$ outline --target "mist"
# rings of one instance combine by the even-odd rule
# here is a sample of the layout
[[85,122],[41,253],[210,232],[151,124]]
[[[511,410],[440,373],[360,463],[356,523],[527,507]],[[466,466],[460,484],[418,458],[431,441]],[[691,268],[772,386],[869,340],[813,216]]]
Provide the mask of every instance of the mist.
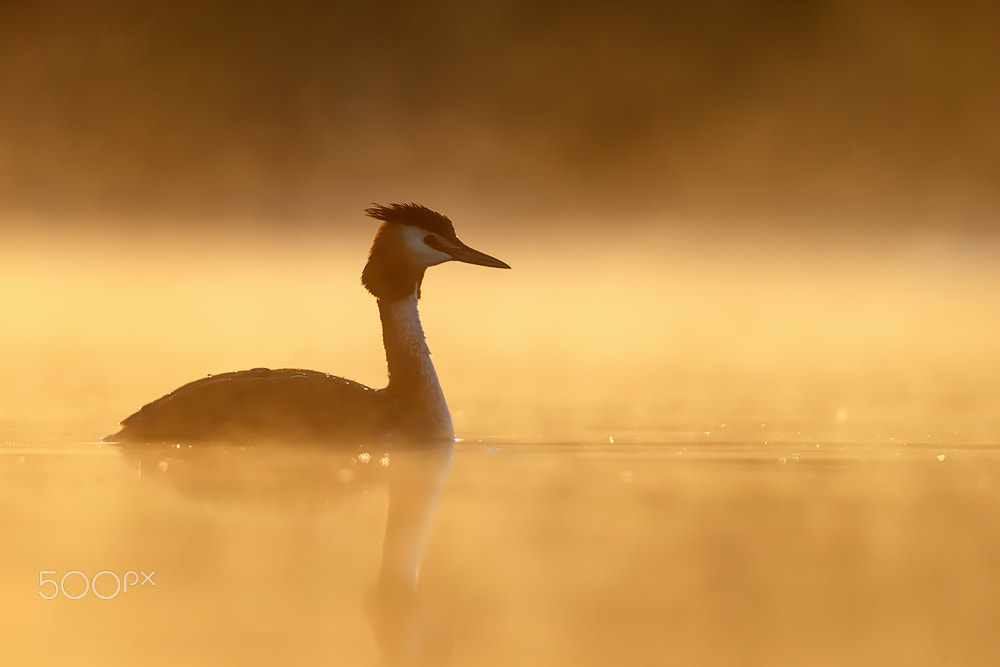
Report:
[[[586,238],[534,232],[530,249],[500,229],[472,226],[462,239],[512,264],[509,273],[454,263],[432,268],[424,281],[421,308],[429,344],[461,437],[508,437],[516,440],[638,438],[758,439],[762,431],[812,439],[889,441],[932,437],[937,441],[990,442],[1000,427],[996,420],[999,320],[996,312],[1000,275],[991,250],[932,235],[903,245],[859,248],[850,243],[780,244],[769,241],[721,243],[712,236],[622,231],[618,242],[602,249]],[[372,229],[359,225],[349,234],[333,230],[309,240],[276,236],[267,244],[226,233],[188,232],[181,241],[150,234],[119,239],[67,232],[56,242],[27,236],[8,249],[0,275],[5,323],[4,389],[0,420],[83,430],[95,439],[111,431],[120,418],[174,387],[204,375],[260,366],[313,368],[384,387],[386,375],[377,310],[358,280]]]

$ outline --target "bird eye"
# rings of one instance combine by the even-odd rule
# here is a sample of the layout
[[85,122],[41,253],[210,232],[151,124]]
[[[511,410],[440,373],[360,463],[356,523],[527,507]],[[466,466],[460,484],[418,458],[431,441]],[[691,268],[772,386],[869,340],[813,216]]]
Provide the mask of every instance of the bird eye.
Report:
[[432,234],[425,235],[424,242],[425,244],[434,249],[439,251],[444,252],[444,249],[436,237]]

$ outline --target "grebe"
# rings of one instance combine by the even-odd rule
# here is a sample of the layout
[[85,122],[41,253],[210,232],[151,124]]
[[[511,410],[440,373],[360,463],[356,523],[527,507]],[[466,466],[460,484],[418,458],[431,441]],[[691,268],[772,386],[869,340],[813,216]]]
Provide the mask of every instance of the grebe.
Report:
[[378,300],[389,379],[387,387],[376,390],[350,380],[311,370],[258,368],[216,375],[193,381],[148,404],[121,422],[122,428],[103,441],[123,443],[283,441],[340,442],[361,439],[400,439],[412,442],[451,441],[455,437],[450,414],[427,348],[417,309],[425,269],[452,260],[489,267],[510,268],[506,263],[462,244],[448,218],[419,204],[374,205],[364,213],[380,221],[360,282]]

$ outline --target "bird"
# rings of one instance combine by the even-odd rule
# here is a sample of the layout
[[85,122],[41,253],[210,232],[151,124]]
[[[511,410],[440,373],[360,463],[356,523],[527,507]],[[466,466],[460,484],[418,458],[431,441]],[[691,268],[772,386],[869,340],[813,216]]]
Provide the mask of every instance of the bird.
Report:
[[365,213],[379,223],[360,281],[377,302],[388,369],[388,385],[377,389],[321,371],[286,368],[279,369],[257,368],[208,376],[186,384],[144,406],[120,422],[120,429],[102,440],[122,445],[133,443],[244,443],[249,441],[331,443],[454,442],[454,430],[450,413],[427,346],[417,307],[424,275],[427,268],[451,261],[509,270],[507,263],[467,246],[459,239],[449,218],[418,203],[394,203],[365,209]]

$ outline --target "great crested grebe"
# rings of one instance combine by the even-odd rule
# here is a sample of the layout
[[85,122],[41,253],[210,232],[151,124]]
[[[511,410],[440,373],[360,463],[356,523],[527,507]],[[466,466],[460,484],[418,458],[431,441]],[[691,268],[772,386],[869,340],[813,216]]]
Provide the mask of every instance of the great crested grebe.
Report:
[[217,441],[238,443],[245,440],[339,442],[355,439],[401,439],[412,442],[451,441],[454,435],[451,417],[427,348],[417,309],[425,269],[452,260],[495,268],[510,268],[506,263],[467,246],[458,239],[450,219],[419,204],[378,205],[365,210],[367,215],[381,221],[360,281],[377,300],[382,325],[389,379],[387,387],[376,390],[350,380],[311,370],[258,368],[216,375],[193,381],[148,404],[121,422],[122,429],[103,440],[117,443]]

